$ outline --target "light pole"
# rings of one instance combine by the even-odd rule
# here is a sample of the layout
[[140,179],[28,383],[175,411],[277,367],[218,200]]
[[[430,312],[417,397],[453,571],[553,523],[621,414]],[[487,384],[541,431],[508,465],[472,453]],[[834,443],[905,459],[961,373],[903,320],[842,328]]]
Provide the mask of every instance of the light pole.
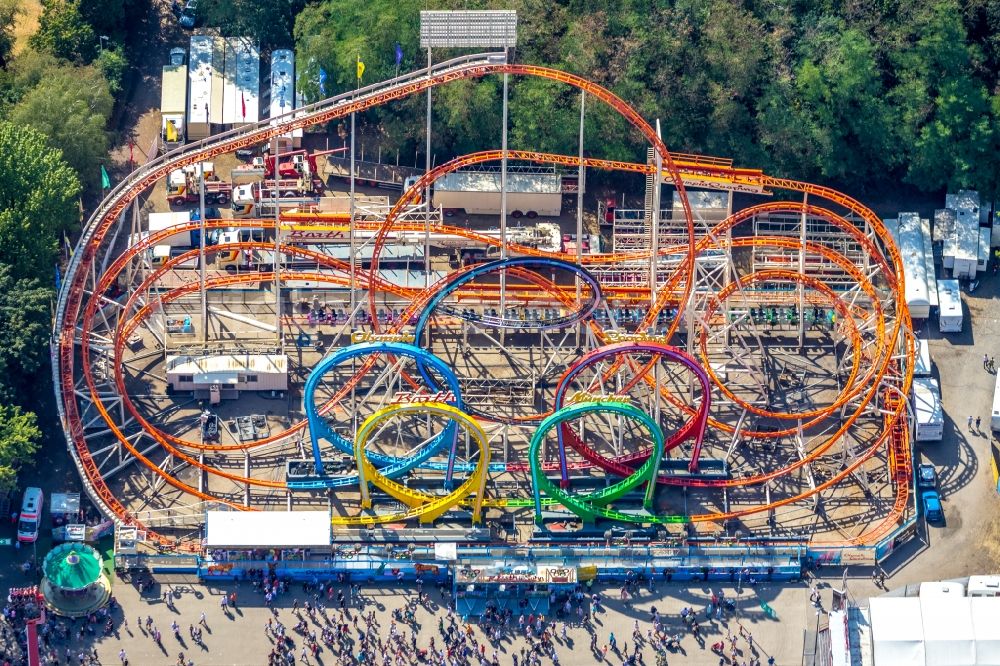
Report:
[[104,49],[104,42],[110,39],[109,38],[109,37],[105,35],[100,35],[99,38],[99,48],[102,53]]

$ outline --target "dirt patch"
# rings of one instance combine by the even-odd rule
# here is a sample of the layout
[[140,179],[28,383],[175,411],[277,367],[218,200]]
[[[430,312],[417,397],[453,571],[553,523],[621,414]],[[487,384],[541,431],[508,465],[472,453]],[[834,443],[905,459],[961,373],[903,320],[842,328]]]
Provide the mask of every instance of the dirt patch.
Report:
[[42,8],[40,0],[22,0],[21,4],[22,12],[16,24],[14,33],[15,43],[13,50],[14,55],[20,53],[27,45],[27,39],[31,35],[38,29],[39,23],[39,18],[42,12]]

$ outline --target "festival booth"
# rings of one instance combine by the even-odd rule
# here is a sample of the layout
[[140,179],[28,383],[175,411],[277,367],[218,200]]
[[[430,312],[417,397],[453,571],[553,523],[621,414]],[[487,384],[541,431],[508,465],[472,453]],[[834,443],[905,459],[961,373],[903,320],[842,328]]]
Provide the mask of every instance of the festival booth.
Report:
[[67,542],[56,547],[47,554],[42,565],[43,578],[40,587],[46,606],[57,614],[69,617],[82,617],[102,607],[110,599],[111,586],[109,578],[103,573],[101,556],[95,549],[83,543]]
[[454,595],[458,614],[463,617],[477,617],[484,614],[490,605],[500,611],[510,609],[516,615],[523,613],[540,613],[548,615],[551,603],[560,602],[573,592],[577,584],[577,570],[573,567],[539,566],[492,567],[473,567],[467,564],[460,564],[454,571]]
[[317,570],[309,565],[314,550],[319,554],[329,554],[331,546],[331,524],[329,511],[272,511],[250,512],[228,511],[206,511],[205,556],[200,564],[199,575],[204,579],[237,579],[245,576],[250,569],[271,568],[281,563],[284,574],[296,579],[299,574],[313,576]]

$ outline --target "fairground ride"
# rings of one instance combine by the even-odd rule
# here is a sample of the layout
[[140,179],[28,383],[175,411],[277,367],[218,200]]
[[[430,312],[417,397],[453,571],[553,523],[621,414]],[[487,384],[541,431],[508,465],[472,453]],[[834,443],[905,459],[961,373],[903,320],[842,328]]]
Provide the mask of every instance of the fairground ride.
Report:
[[[831,189],[732,166],[731,160],[670,153],[652,126],[615,94],[580,77],[544,67],[508,63],[503,53],[465,56],[175,149],[148,162],[112,189],[87,222],[60,290],[52,348],[53,379],[65,437],[91,500],[120,525],[134,525],[159,544],[194,544],[205,509],[327,508],[339,529],[405,522],[510,524],[506,538],[531,538],[507,518],[520,516],[550,538],[614,524],[654,527],[660,537],[730,534],[774,539],[805,538],[832,544],[869,544],[888,534],[912,505],[907,409],[914,341],[901,287],[902,261],[878,216],[854,199]],[[512,150],[489,150],[455,158],[428,171],[391,206],[338,215],[308,210],[239,222],[248,235],[185,251],[154,267],[145,262],[151,248],[176,234],[233,228],[230,218],[192,222],[144,235],[127,231],[140,197],[170,172],[452,82],[501,74],[540,78],[564,84],[611,108],[644,136],[651,149],[642,164]],[[444,221],[419,195],[446,173],[499,162],[632,172],[647,180],[646,206],[640,211],[615,211],[605,253],[522,242],[513,228],[494,234]],[[288,356],[289,386],[277,399],[245,396],[217,407],[225,422],[244,425],[254,409],[267,413],[249,421],[253,436],[205,438],[202,406],[164,389],[167,356],[199,359],[223,354]],[[450,266],[424,248],[425,269],[406,279],[385,267],[392,245],[406,235],[445,237],[489,248],[486,263]],[[351,252],[333,254],[283,238],[290,225],[321,230],[345,224]],[[220,253],[270,252],[279,259],[231,272],[207,270]],[[801,200],[771,200],[733,212],[732,192],[793,194]],[[688,186],[722,193],[721,204],[691,203]],[[673,206],[661,205],[662,184],[673,188]],[[362,264],[356,239],[364,237],[368,253]],[[185,338],[171,334],[169,323],[178,321]],[[342,317],[316,317],[343,305]]]

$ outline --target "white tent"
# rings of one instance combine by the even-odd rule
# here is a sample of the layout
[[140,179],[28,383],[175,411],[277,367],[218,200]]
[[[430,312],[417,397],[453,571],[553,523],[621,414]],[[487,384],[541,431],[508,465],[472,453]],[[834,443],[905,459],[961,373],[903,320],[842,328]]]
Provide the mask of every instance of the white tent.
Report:
[[928,597],[918,597],[922,621],[926,665],[931,666],[945,665],[952,666],[976,666],[976,637],[972,621],[969,598],[937,595]]
[[873,653],[876,666],[926,666],[920,603],[918,598],[890,597],[876,597],[870,599],[870,611],[872,630]]
[[1000,666],[1000,598],[970,598],[971,621],[976,635],[976,649],[977,665],[982,666]]
[[206,511],[207,519],[205,545],[210,548],[297,548],[329,546],[332,542],[330,514],[326,511],[267,511],[253,512],[231,511]]

